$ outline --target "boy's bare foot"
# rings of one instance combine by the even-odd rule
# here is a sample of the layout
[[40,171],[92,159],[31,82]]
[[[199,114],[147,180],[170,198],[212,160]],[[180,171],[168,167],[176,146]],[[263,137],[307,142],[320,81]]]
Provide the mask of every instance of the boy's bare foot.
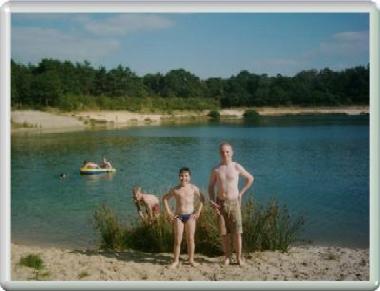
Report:
[[229,258],[225,258],[223,264],[225,266],[231,265],[230,264],[230,259]]
[[239,259],[237,262],[237,264],[241,266],[245,266],[246,264],[244,260],[243,259]]
[[189,263],[192,267],[196,267],[199,266],[199,263],[197,263],[193,261],[189,261]]
[[168,268],[170,269],[174,269],[175,268],[179,265],[179,261],[175,261],[171,264],[170,264]]

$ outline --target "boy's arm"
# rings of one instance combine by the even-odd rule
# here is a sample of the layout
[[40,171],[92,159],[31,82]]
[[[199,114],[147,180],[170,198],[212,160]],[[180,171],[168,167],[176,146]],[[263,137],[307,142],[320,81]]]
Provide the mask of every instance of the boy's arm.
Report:
[[174,196],[174,192],[172,188],[171,190],[162,197],[162,199],[166,213],[168,214],[171,220],[174,219],[174,215],[169,206],[168,201],[169,200]]
[[153,213],[151,205],[146,204],[146,207],[149,219],[153,219]]
[[254,181],[254,177],[239,164],[236,164],[236,167],[240,175],[242,175],[245,179],[245,184],[243,188],[239,191],[239,199],[241,199],[241,198],[246,191],[250,188]]
[[135,200],[135,205],[137,209],[138,213],[138,214],[143,221],[145,221],[145,217],[141,209],[140,203],[136,201]]
[[195,211],[194,214],[195,219],[198,219],[202,210],[204,203],[204,196],[200,191],[198,187],[195,187],[195,192],[194,192],[197,197],[198,195],[199,201],[200,199],[198,210]]

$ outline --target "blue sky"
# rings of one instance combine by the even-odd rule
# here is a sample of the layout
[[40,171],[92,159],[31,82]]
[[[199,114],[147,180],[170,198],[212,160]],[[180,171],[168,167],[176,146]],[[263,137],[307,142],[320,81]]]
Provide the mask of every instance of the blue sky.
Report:
[[95,67],[102,66],[113,68],[120,64],[129,68],[141,76],[147,73],[166,72],[173,69],[184,68],[202,78],[215,77],[229,77],[244,69],[259,74],[266,73],[270,75],[281,74],[291,76],[302,70],[329,68],[339,70],[359,65],[367,65],[369,61],[369,15],[365,13],[238,13],[171,14],[28,14],[12,14],[12,58],[17,62],[37,64],[43,57],[82,62],[87,59]]

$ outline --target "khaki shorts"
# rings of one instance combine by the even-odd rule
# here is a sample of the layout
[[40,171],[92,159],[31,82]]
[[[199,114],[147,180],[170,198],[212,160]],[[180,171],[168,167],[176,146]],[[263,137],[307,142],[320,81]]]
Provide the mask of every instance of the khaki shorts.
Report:
[[218,216],[218,220],[220,235],[224,235],[232,233],[243,233],[240,203],[237,199],[235,200],[218,200],[217,203],[221,206],[220,211],[221,215]]

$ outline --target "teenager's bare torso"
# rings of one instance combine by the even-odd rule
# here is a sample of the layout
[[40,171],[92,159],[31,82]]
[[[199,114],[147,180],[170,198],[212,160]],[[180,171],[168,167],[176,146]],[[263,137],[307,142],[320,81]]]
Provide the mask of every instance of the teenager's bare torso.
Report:
[[239,191],[238,187],[239,175],[240,173],[238,169],[239,165],[235,162],[232,162],[227,164],[222,164],[214,169],[214,173],[216,177],[217,195],[218,199],[223,200],[234,200],[239,198]]

